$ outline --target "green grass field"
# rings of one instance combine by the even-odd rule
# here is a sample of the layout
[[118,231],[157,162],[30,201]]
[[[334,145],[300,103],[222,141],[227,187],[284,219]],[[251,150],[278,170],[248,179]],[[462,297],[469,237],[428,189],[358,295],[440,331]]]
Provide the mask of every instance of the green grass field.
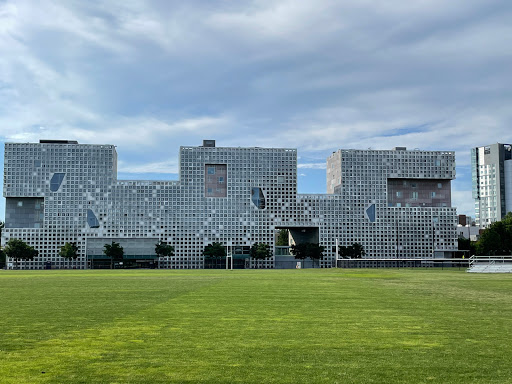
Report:
[[311,270],[170,271],[166,270],[67,271],[0,271],[0,314],[2,322],[0,336],[0,383],[155,383],[159,382],[210,383],[506,383],[512,382],[512,275],[483,275],[447,270]]

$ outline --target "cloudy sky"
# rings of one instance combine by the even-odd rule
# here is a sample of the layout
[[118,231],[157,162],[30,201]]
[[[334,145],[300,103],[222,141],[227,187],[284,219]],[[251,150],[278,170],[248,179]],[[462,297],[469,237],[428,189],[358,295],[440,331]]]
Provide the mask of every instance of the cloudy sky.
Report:
[[40,139],[72,139],[84,143],[116,144],[119,157],[119,179],[176,179],[179,145],[200,145],[203,139],[216,139],[218,146],[296,147],[299,151],[299,192],[325,193],[325,158],[337,148],[388,149],[397,146],[427,150],[455,150],[457,154],[457,178],[453,183],[453,204],[462,213],[473,215],[470,173],[470,148],[497,142],[512,143],[512,3],[508,0],[451,0],[371,1],[365,0],[209,1],[48,1],[0,0],[0,141],[36,142]]

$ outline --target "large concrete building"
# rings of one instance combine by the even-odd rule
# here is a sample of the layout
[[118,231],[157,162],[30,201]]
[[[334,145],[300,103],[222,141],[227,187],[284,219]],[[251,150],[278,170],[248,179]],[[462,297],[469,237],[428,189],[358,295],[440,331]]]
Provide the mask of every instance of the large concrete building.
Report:
[[[321,267],[331,267],[334,261],[336,238],[340,245],[362,244],[370,258],[422,258],[443,257],[456,248],[457,211],[451,207],[450,184],[455,175],[454,152],[391,150],[339,150],[327,159],[327,194],[297,194],[297,150],[288,148],[216,148],[214,140],[205,140],[202,146],[180,146],[179,181],[149,181],[117,180],[117,155],[114,145],[90,145],[67,141],[42,141],[38,143],[5,143],[4,195],[6,199],[6,215],[3,242],[11,238],[20,238],[39,250],[39,256],[33,260],[19,263],[19,267],[31,269],[52,268],[88,268],[94,262],[104,260],[103,245],[113,241],[120,242],[128,259],[143,265],[154,259],[154,246],[160,240],[175,246],[175,256],[159,259],[159,266],[163,268],[204,268],[202,252],[207,244],[220,241],[234,254],[244,254],[254,242],[264,242],[274,247],[277,229],[290,229],[290,243],[308,241],[325,246],[325,258],[319,262]],[[76,242],[81,256],[70,264],[59,257],[59,250],[67,242]],[[268,268],[278,267],[273,257],[259,266]],[[246,266],[255,265],[248,260]]]
[[472,173],[472,191],[475,202],[475,217],[476,225],[485,228],[494,222],[499,221],[509,212],[512,212],[512,144],[505,144],[497,143],[491,145],[473,148],[471,151]]

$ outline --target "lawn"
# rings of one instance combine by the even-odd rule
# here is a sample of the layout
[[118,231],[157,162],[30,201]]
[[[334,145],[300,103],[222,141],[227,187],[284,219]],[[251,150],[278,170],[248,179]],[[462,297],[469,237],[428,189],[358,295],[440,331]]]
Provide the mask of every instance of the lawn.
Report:
[[156,383],[160,382],[251,383],[512,383],[512,275],[493,275],[471,274],[456,270],[382,270],[310,269],[306,270],[212,270],[190,271],[152,270],[80,271],[0,271],[0,317],[2,321],[0,336],[0,383]]

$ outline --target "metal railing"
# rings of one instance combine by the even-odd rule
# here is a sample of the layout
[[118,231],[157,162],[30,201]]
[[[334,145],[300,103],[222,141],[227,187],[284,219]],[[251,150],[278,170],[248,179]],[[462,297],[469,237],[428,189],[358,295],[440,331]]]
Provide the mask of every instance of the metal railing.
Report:
[[[469,261],[468,272],[474,272],[478,269],[483,266],[479,272],[485,272],[490,270],[499,265],[499,269],[504,269],[502,272],[512,272],[512,255],[504,255],[502,256],[470,256]],[[507,271],[504,270],[508,269]]]
[[456,258],[414,258],[410,259],[384,258],[376,259],[378,258],[371,258],[365,259],[338,259],[335,261],[338,268],[416,268],[454,268],[463,269],[468,268],[470,259]]

